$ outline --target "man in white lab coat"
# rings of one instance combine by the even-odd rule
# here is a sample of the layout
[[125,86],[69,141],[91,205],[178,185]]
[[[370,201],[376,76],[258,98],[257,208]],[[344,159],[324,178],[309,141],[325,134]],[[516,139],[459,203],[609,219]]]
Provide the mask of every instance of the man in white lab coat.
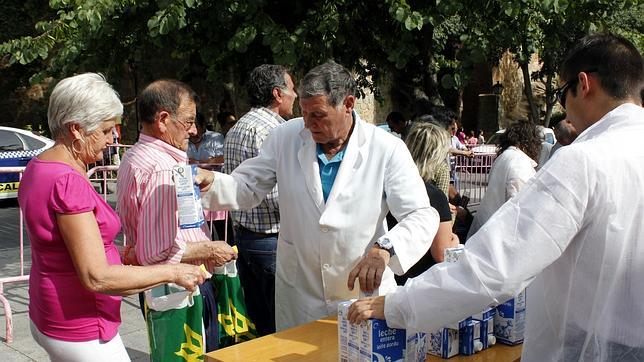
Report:
[[[263,143],[259,156],[245,161],[229,175],[202,172],[198,179],[204,178],[202,185],[210,184],[209,190],[203,194],[204,207],[215,209],[248,209],[258,204],[275,184],[279,183],[281,225],[277,249],[276,286],[276,328],[280,330],[337,313],[338,302],[359,296],[358,290],[379,295],[395,288],[394,272],[401,275],[428,250],[439,223],[438,214],[430,205],[422,179],[405,145],[401,140],[362,120],[354,110],[356,82],[347,70],[332,60],[311,70],[302,80],[298,89],[303,117],[289,121],[275,128]],[[387,232],[384,220],[389,210],[400,222]],[[357,278],[361,288],[353,288]]]
[[644,138],[644,111],[640,106],[640,91],[644,81],[642,57],[634,46],[623,38],[610,34],[595,34],[582,39],[569,54],[560,69],[560,76],[565,82],[558,92],[560,103],[566,108],[568,117],[580,134],[572,144],[559,150],[548,163],[469,240],[459,262],[452,264],[440,264],[386,296],[361,300],[352,305],[349,318],[355,322],[369,317],[386,318],[388,326],[432,330],[507,300],[528,285],[527,319],[522,361],[644,361],[644,205],[644,147],[623,140]]

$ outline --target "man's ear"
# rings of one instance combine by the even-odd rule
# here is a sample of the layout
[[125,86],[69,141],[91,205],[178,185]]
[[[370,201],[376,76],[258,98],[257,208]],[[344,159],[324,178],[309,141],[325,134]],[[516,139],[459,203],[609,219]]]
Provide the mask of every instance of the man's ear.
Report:
[[590,77],[588,73],[582,72],[578,76],[579,82],[578,82],[580,86],[579,90],[584,97],[589,93],[596,90],[599,86],[597,78]]
[[355,105],[356,97],[352,95],[347,95],[344,100],[343,105],[345,108],[346,113],[347,113],[351,114],[353,110]]
[[160,111],[156,114],[155,118],[154,125],[155,130],[161,133],[165,133],[166,132],[168,123],[172,121],[170,114],[166,111]]
[[279,87],[274,87],[272,91],[272,93],[274,100],[278,105],[282,103],[281,89],[277,88]]

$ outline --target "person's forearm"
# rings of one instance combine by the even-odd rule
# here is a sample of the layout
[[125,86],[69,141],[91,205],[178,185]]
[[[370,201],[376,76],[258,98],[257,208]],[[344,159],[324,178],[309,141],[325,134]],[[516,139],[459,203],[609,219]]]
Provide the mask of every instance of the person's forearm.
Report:
[[90,290],[95,292],[113,295],[118,295],[125,296],[137,293],[165,283],[170,283],[175,281],[176,277],[176,269],[174,265],[166,264],[161,265],[143,266],[110,265],[90,277]]
[[451,221],[446,221],[439,224],[438,230],[430,248],[430,252],[434,260],[438,263],[442,262],[444,259],[444,252],[446,248],[453,247],[457,246],[459,244],[458,237],[452,233]]
[[181,259],[181,262],[188,263],[198,260],[208,259],[212,258],[213,254],[212,248],[212,241],[208,240],[203,241],[186,243],[185,250]]

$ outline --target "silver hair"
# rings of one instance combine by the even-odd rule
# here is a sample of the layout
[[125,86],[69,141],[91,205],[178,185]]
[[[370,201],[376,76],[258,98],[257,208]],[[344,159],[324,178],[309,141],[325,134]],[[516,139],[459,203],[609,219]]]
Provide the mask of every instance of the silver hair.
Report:
[[405,141],[414,161],[416,164],[422,179],[427,182],[433,180],[436,171],[442,163],[445,163],[449,152],[450,144],[450,139],[446,130],[434,124],[421,122],[413,125]]
[[356,82],[350,72],[345,68],[332,60],[330,60],[310,70],[301,81],[297,91],[301,99],[322,95],[327,97],[328,102],[331,106],[336,107],[349,95],[355,95],[357,88]]
[[61,80],[55,87],[50,96],[48,112],[48,124],[53,137],[58,138],[64,136],[64,126],[69,123],[76,123],[86,132],[91,132],[99,128],[102,122],[112,118],[121,116],[123,112],[123,106],[119,99],[118,95],[102,74],[92,73],[85,73]]

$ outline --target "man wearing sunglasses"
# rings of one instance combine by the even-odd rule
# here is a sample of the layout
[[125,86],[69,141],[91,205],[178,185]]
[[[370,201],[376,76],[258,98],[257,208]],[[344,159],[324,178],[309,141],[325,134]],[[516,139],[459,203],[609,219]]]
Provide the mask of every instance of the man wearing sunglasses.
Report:
[[354,323],[371,317],[385,318],[390,327],[433,330],[503,302],[527,286],[527,317],[522,361],[644,361],[644,192],[644,146],[624,140],[644,138],[644,111],[641,107],[640,92],[644,81],[642,57],[636,48],[624,38],[610,34],[594,34],[583,39],[572,49],[560,68],[560,76],[565,82],[559,90],[559,97],[579,135],[572,144],[559,150],[553,157],[522,190],[495,213],[484,227],[469,240],[458,263],[439,264],[386,296],[360,300],[351,307],[349,316]]

